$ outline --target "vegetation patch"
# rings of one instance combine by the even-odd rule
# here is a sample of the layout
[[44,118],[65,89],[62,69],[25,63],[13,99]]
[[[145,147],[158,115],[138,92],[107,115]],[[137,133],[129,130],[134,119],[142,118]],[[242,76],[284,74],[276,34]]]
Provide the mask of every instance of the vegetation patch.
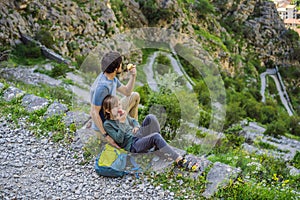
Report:
[[16,45],[13,49],[10,56],[9,57],[9,61],[18,65],[33,65],[42,63],[45,61],[45,57],[42,55],[41,50],[40,48],[33,43],[29,42],[30,43],[26,44],[21,43]]

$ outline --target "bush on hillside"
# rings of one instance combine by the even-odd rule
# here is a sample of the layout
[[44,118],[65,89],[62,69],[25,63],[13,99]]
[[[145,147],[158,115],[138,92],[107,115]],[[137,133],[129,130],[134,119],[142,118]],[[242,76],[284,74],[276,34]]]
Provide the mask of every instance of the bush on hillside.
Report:
[[19,58],[25,58],[23,59],[34,58],[38,58],[42,56],[41,50],[38,46],[33,43],[29,42],[31,43],[26,44],[26,45],[22,43],[16,45],[12,52],[13,55]]
[[207,0],[197,0],[199,1],[195,1],[193,6],[194,8],[194,10],[197,14],[199,18],[201,18],[208,14],[213,13],[214,11],[214,6]]
[[[147,95],[147,101],[139,116],[139,121],[141,121],[150,113],[155,114],[160,122],[162,123],[161,125],[162,133],[161,131],[162,136],[166,139],[173,139],[175,136],[175,132],[180,125],[181,113],[181,111],[180,106],[175,94],[170,93],[152,92],[151,94]],[[144,95],[143,93],[142,96]]]
[[145,105],[146,105],[147,102],[149,98],[149,96],[151,93],[152,92],[148,84],[145,84],[145,85],[137,87],[135,90],[135,91],[139,93],[140,97],[140,104]]
[[48,48],[52,48],[55,43],[55,42],[52,35],[49,31],[45,30],[41,29],[43,30],[39,30],[36,34],[35,39],[39,41],[40,43],[44,45]]
[[266,129],[265,134],[276,136],[283,135],[287,132],[287,128],[285,122],[282,120],[276,120],[278,121],[274,121],[267,125],[267,131]]
[[298,151],[297,151],[293,159],[292,160],[293,166],[299,169],[300,169],[300,152]]
[[156,24],[160,21],[158,20],[170,21],[172,20],[176,12],[173,11],[173,10],[165,8],[160,8],[155,0],[148,0],[146,1],[142,0],[138,0],[139,5],[142,12],[147,19],[149,23],[150,26],[158,25]]
[[300,136],[300,117],[298,116],[292,116],[291,118],[290,116],[289,126],[289,130],[291,134],[295,135]]

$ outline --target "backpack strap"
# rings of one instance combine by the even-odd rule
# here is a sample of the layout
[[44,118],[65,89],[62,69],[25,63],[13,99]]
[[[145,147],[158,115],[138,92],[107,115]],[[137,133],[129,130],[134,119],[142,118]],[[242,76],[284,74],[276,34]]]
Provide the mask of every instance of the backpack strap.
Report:
[[136,172],[132,172],[135,174],[136,178],[139,178],[139,174],[141,170],[142,172],[140,165],[136,163],[136,162],[133,156],[129,155],[128,154],[131,164],[133,165],[133,169],[132,167],[131,171],[135,171]]

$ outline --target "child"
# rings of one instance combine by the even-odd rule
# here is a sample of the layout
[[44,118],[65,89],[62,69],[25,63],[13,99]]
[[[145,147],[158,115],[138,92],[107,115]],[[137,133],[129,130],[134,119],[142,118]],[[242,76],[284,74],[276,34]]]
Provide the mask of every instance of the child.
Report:
[[129,117],[126,113],[122,108],[118,97],[109,95],[103,100],[103,106],[104,116],[106,119],[104,123],[104,128],[107,133],[119,146],[127,151],[134,153],[145,153],[154,147],[156,151],[157,149],[164,154],[168,154],[176,163],[179,167],[183,167],[190,170],[194,171],[198,171],[200,166],[197,162],[193,162],[184,158],[177,153],[168,145],[164,139],[160,134],[160,127],[158,121],[154,115],[147,115],[143,122],[141,128],[137,121],[133,118]]

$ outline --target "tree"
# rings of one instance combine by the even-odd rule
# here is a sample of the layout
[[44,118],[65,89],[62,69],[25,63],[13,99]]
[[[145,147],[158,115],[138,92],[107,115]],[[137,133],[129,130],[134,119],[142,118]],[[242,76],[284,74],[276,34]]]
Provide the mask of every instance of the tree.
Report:
[[276,120],[278,121],[274,121],[267,126],[267,131],[266,129],[265,134],[277,136],[280,135],[282,135],[287,132],[287,128],[284,121],[282,120]]
[[300,6],[300,0],[292,0],[291,3],[292,5],[296,5],[297,7]]
[[290,119],[289,130],[291,133],[292,134],[299,136],[300,136],[300,117],[298,116],[292,116]]

